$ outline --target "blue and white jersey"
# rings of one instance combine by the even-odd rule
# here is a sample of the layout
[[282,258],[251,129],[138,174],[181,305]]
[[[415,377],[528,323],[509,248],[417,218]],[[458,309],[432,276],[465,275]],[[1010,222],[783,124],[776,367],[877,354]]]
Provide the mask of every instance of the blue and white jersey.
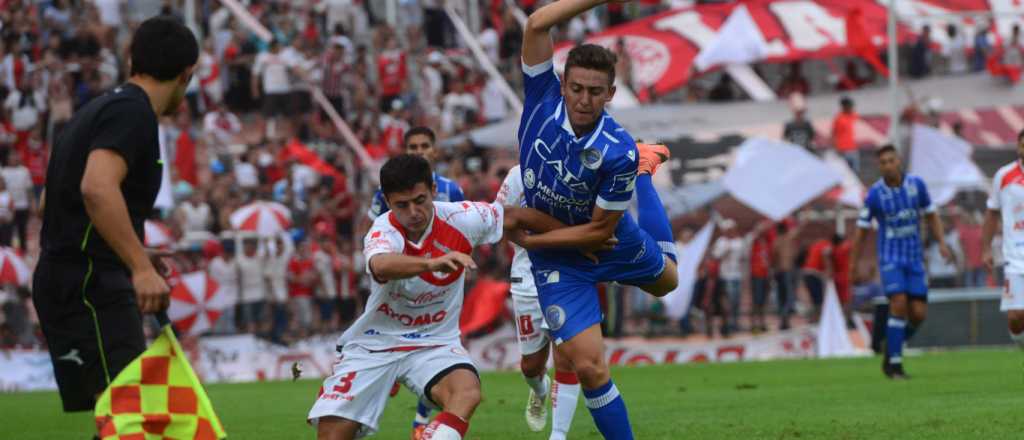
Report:
[[936,211],[923,180],[917,176],[905,175],[899,187],[889,187],[882,178],[870,187],[857,223],[860,228],[870,228],[874,219],[878,224],[877,242],[878,262],[880,266],[888,264],[923,264],[921,232],[921,219],[924,213],[931,213]]
[[[433,201],[444,202],[459,202],[465,199],[463,192],[456,182],[443,176],[433,173],[434,179],[437,189],[437,193]],[[370,219],[374,219],[390,210],[382,191],[378,189],[375,194],[367,214]]]
[[[603,113],[595,128],[589,133],[577,139],[570,124],[560,89],[560,84],[550,60],[537,66],[523,66],[525,94],[524,110],[518,133],[523,184],[526,205],[546,213],[571,226],[590,222],[595,205],[607,210],[618,211],[626,210],[632,197],[636,180],[638,151],[634,140],[609,114]],[[616,236],[635,235],[638,229],[632,217],[626,212],[616,231]]]

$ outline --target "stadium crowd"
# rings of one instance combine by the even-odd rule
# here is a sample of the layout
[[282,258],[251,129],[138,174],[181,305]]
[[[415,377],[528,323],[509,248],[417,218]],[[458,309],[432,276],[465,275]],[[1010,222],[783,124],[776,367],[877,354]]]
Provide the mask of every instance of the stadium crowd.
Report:
[[[471,57],[442,8],[444,1],[399,1],[395,26],[387,24],[384,2],[352,0],[288,1],[250,0],[246,9],[274,35],[270,43],[260,40],[218,0],[196,1],[195,17],[184,17],[184,2],[131,0],[0,0],[0,161],[0,245],[16,247],[30,263],[37,251],[38,209],[45,180],[48,149],[76,108],[124,81],[127,38],[141,18],[158,13],[174,15],[198,27],[203,52],[187,96],[187,110],[160,121],[174,203],[164,209],[160,220],[175,238],[172,268],[178,273],[206,270],[237,302],[216,325],[212,333],[251,332],[283,343],[315,333],[340,331],[359,314],[368,291],[361,258],[361,236],[376,186],[367,164],[360,161],[303,83],[318,87],[374,160],[403,152],[405,136],[413,127],[427,127],[434,133],[435,171],[458,182],[468,200],[493,200],[504,175],[516,162],[512,149],[483,149],[464,139],[445,149],[440,142],[512,115],[497,84]],[[721,334],[742,330],[765,331],[772,287],[780,329],[788,327],[800,283],[810,294],[807,319],[820,304],[824,280],[834,278],[844,299],[860,296],[849,292],[878,288],[875,274],[842,274],[848,243],[832,234],[802,234],[804,221],[796,219],[775,225],[763,224],[743,233],[728,219],[701,267],[694,308],[704,313],[709,335],[713,314],[723,315]],[[478,41],[512,87],[519,90],[520,23],[504,0],[480,1]],[[956,266],[929,266],[934,285],[976,285],[987,283],[980,269],[980,224],[974,213],[956,213],[949,239],[961,253]],[[656,324],[665,324],[659,304],[625,286],[607,286],[605,305],[617,310],[609,334],[657,333]],[[555,40],[578,40],[610,26],[693,2],[648,0],[599,8],[563,26]],[[37,345],[40,339],[27,289],[10,283],[0,290],[0,347]],[[290,209],[293,229],[271,237],[236,233],[229,219],[238,208],[257,200],[275,200]],[[908,47],[913,77],[942,72],[954,74],[980,68],[964,51],[934,52],[927,41]],[[712,101],[738,100],[743,93],[722,74],[693,82],[689,97]],[[478,278],[505,279],[511,254],[504,245],[480,252]],[[825,147],[848,153],[856,112],[851,108],[839,115]],[[793,64],[777,84],[780,95],[815,93],[799,64]],[[821,136],[798,113],[786,130],[788,140],[811,148]],[[852,91],[875,80],[866,67],[852,61],[834,86]],[[619,77],[631,88],[631,60],[620,41]],[[520,0],[518,4],[528,14],[539,0]],[[453,1],[461,16],[469,13],[468,2]],[[1022,64],[1018,49],[1015,60],[1008,50],[1006,64]],[[684,334],[693,330],[686,318],[679,326]]]

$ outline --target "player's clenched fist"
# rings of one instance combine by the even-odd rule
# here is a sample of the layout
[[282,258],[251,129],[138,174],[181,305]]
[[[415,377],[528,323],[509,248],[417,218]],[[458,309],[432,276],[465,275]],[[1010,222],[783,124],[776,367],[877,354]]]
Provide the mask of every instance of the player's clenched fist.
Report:
[[448,273],[455,272],[464,267],[475,270],[477,265],[469,255],[459,252],[453,252],[440,257],[431,259],[428,264],[428,268],[432,272]]

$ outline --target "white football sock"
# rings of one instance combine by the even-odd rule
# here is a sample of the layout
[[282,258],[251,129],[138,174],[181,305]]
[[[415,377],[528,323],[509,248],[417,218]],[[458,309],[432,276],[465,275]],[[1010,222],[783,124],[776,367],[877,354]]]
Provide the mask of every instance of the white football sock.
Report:
[[577,406],[578,399],[581,389],[575,374],[556,372],[556,380],[552,386],[552,429],[550,440],[565,440],[570,428]]
[[1013,334],[1011,330],[1010,335],[1012,340],[1022,349],[1024,349],[1024,332],[1017,334]]
[[537,377],[529,377],[523,376],[526,382],[538,397],[542,400],[546,399],[548,392],[548,388],[550,385],[550,378],[546,374],[542,374]]

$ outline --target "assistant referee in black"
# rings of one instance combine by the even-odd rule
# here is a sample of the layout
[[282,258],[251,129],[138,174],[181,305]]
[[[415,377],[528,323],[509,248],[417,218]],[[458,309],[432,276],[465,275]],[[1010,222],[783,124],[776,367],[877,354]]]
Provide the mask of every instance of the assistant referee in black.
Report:
[[141,316],[168,308],[170,289],[143,248],[144,220],[149,217],[161,184],[162,168],[158,138],[158,116],[173,114],[180,106],[198,58],[198,44],[192,32],[174,18],[154,17],[143,22],[134,34],[130,48],[131,69],[128,81],[82,107],[73,117],[55,143],[47,171],[40,257],[33,279],[33,298],[50,353],[65,412],[93,410],[96,398],[123,368],[146,349]]

